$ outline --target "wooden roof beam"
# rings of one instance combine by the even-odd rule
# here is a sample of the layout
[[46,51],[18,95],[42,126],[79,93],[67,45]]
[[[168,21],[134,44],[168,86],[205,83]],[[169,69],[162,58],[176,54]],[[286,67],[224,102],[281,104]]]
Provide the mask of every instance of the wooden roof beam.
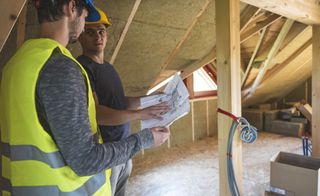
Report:
[[208,54],[203,58],[195,62],[188,66],[183,70],[182,69],[181,78],[184,79],[190,75],[195,71],[203,66],[208,64],[212,62],[216,57],[216,52],[215,47],[214,50],[213,48],[209,54]]
[[0,17],[1,30],[0,33],[0,51],[1,51],[13,28],[21,12],[27,1],[28,0],[14,0],[16,1],[8,0],[1,0],[0,3],[0,7],[2,10],[2,17]]
[[301,22],[305,24],[320,24],[320,6],[319,1],[311,0],[294,0],[296,1],[288,0],[258,0],[260,1],[254,0],[240,0],[243,2],[257,7],[286,17],[290,19],[295,20]]
[[240,32],[242,32],[245,28],[246,30],[246,28],[252,19],[254,17],[259,13],[261,9],[254,6],[249,5],[242,11],[241,15],[240,26]]
[[292,54],[283,62],[282,63],[275,66],[270,70],[268,70],[266,74],[261,83],[263,83],[267,80],[271,78],[274,74],[279,72],[287,65],[291,62],[300,54],[309,47],[312,43],[312,38],[311,38],[298,49]]
[[[184,69],[182,71],[181,77],[184,78],[185,78],[201,67],[214,61],[216,57],[215,46],[205,57],[195,62],[188,66]],[[243,31],[243,35],[241,37],[240,43],[242,43],[253,35],[257,33],[264,28],[268,27],[269,26],[282,17],[273,14],[269,18],[268,16],[267,22],[263,22],[258,24],[254,30],[247,31]]]
[[168,65],[172,62],[180,50],[183,44],[187,39],[191,33],[194,27],[198,22],[200,18],[207,9],[212,1],[213,0],[207,0],[195,18],[188,27],[186,31],[180,40],[172,51],[169,56],[166,60],[162,66],[161,64],[161,69],[158,75],[155,79],[153,83],[151,84],[151,88],[156,85],[159,80],[160,75],[161,77],[161,72],[166,69]]
[[267,57],[265,61],[263,63],[255,80],[250,90],[249,95],[250,96],[254,93],[262,80],[266,72],[269,65],[270,65],[271,61],[276,53],[277,53],[281,45],[290,29],[294,22],[293,20],[289,19],[287,19],[282,28],[274,44],[269,52]]
[[274,14],[270,14],[267,18],[260,22],[258,22],[252,27],[245,29],[247,30],[242,31],[240,36],[241,38],[241,43],[245,41],[260,31],[264,28],[271,25],[272,24],[281,18],[282,18],[281,16]]
[[243,88],[245,84],[251,70],[253,62],[260,47],[265,35],[267,27],[265,27],[262,31],[260,35],[260,37],[254,50],[250,60],[247,67],[244,75],[242,79],[241,86]]
[[120,49],[122,45],[127,33],[135,15],[140,5],[141,1],[142,0],[136,0],[132,10],[128,18],[127,22],[123,31],[118,42],[114,51],[111,57],[110,62],[112,64],[114,63]]

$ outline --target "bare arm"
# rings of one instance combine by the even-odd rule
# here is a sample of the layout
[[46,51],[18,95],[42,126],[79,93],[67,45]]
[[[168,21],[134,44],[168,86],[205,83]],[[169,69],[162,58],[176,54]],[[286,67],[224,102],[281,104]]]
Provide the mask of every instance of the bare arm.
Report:
[[99,104],[99,101],[95,92],[93,92],[93,94],[95,101],[96,105],[97,121],[99,125],[119,125],[135,120],[143,120],[155,118],[156,119],[162,119],[161,114],[167,112],[169,109],[167,105],[165,104],[160,104],[140,110],[119,110],[104,106]]
[[127,104],[127,108],[130,109],[137,109],[140,105],[140,97],[126,97]]

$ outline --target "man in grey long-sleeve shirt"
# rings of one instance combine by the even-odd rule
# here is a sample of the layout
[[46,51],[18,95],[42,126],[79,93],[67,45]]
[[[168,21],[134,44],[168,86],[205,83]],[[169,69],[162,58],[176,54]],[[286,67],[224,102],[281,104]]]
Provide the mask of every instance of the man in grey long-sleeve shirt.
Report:
[[109,179],[107,179],[105,170],[126,161],[136,154],[139,150],[153,146],[159,146],[167,140],[170,134],[168,129],[164,128],[145,129],[121,141],[109,143],[99,143],[96,133],[96,123],[93,99],[87,77],[82,68],[65,47],[69,43],[75,41],[83,30],[85,17],[90,13],[94,13],[94,8],[91,0],[36,0],[40,25],[40,39],[29,40],[24,44],[4,68],[1,81],[0,96],[0,105],[1,111],[0,115],[1,145],[2,164],[1,187],[2,194],[23,195],[45,195],[49,196],[70,194],[71,195],[110,195]]

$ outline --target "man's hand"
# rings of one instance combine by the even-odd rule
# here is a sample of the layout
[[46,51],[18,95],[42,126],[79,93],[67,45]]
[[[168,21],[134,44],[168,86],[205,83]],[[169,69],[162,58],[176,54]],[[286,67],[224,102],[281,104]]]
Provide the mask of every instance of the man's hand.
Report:
[[155,128],[151,128],[151,131],[153,135],[154,139],[154,146],[152,147],[157,147],[161,145],[168,139],[170,135],[170,131],[169,128],[161,127],[153,127]]
[[162,115],[163,115],[170,110],[170,107],[166,104],[168,103],[164,102],[150,107],[139,110],[139,119],[142,120],[155,119],[162,120]]

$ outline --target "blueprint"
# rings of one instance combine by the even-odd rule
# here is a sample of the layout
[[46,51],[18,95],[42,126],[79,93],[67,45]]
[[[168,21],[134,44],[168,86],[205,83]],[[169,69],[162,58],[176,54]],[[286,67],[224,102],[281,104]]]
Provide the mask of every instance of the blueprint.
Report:
[[166,101],[171,109],[166,113],[162,115],[162,120],[155,119],[143,120],[141,121],[141,125],[142,129],[146,128],[159,127],[168,127],[175,121],[180,118],[189,113],[190,109],[189,99],[189,95],[188,91],[183,82],[180,76],[177,73],[172,80],[168,83],[163,92],[163,94],[157,95],[153,95],[153,101],[147,100],[141,101],[142,108],[145,108],[145,105],[151,106],[151,101],[153,105]]

